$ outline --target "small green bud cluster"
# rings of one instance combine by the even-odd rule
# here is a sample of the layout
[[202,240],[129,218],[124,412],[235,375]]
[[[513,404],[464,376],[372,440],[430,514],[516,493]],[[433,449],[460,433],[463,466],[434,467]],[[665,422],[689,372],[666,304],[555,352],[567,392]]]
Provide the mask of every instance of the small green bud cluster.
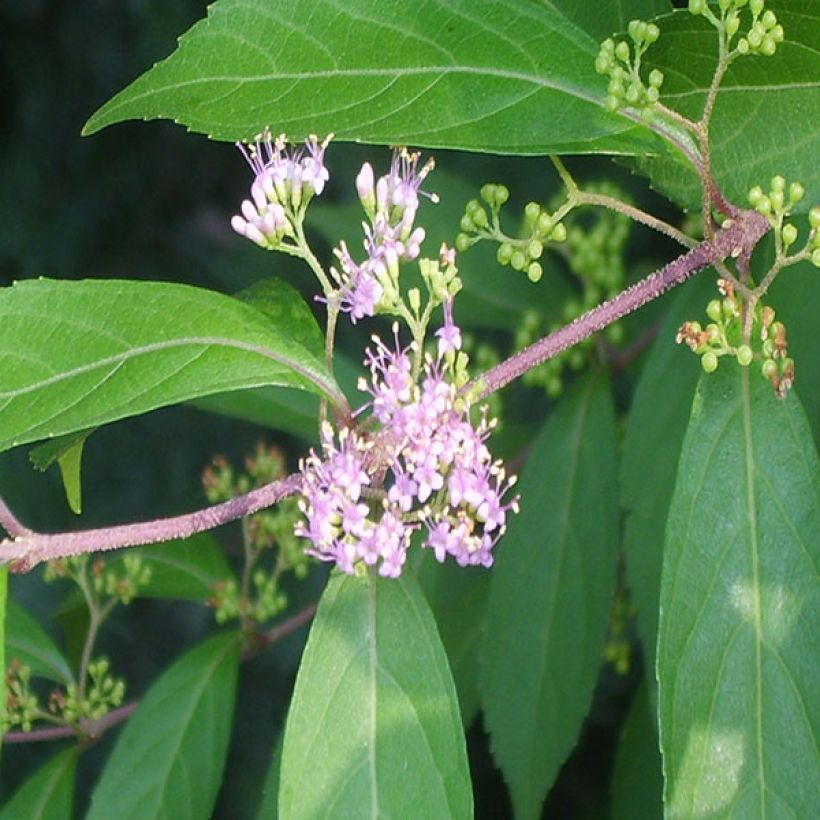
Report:
[[[294,525],[300,515],[297,498],[282,500],[275,508],[264,510],[245,519],[243,531],[249,551],[246,556],[249,566],[245,569],[253,583],[253,590],[243,594],[235,578],[222,579],[215,584],[207,604],[215,610],[215,618],[220,625],[239,617],[258,623],[266,621],[286,608],[288,599],[280,587],[282,573],[289,572],[301,580],[308,574],[309,559],[294,532]],[[252,454],[245,459],[245,471],[238,473],[223,456],[216,456],[203,473],[203,484],[208,501],[219,503],[280,478],[287,472],[284,454],[277,447],[268,447],[260,443]],[[264,567],[257,564],[263,552],[277,547],[274,565]]]
[[775,311],[769,306],[756,305],[751,339],[743,340],[741,305],[731,284],[726,280],[718,279],[718,287],[723,298],[710,300],[706,308],[706,314],[711,321],[704,327],[698,321],[686,322],[679,328],[676,338],[677,343],[684,343],[695,353],[701,357],[701,364],[705,372],[710,373],[718,369],[720,357],[727,356],[735,358],[740,366],[746,367],[756,360],[761,362],[761,374],[770,381],[777,395],[782,398],[792,386],[794,379],[794,361],[788,357],[786,330],[783,324],[775,319]]
[[[759,185],[750,189],[748,196],[749,202],[758,212],[767,217],[775,232],[775,238],[778,254],[785,255],[798,239],[798,227],[792,223],[785,221],[805,195],[804,186],[798,182],[793,182],[787,186],[786,180],[778,174],[771,179],[769,193],[765,193]],[[804,251],[816,267],[820,267],[820,212],[820,205],[814,205],[809,212],[809,235]]]
[[122,705],[125,693],[125,684],[123,678],[116,678],[110,674],[110,666],[107,659],[101,658],[89,663],[88,676],[91,684],[85,696],[80,696],[78,686],[73,683],[68,685],[64,695],[58,692],[53,693],[49,703],[49,711],[56,714],[68,725],[76,725],[83,720],[96,720],[104,716],[110,709]]
[[604,40],[595,61],[595,72],[609,77],[609,83],[605,100],[605,106],[608,111],[615,112],[625,107],[641,110],[643,118],[650,122],[653,116],[652,106],[658,101],[664,76],[660,70],[652,69],[645,83],[640,75],[641,59],[646,50],[659,38],[660,30],[655,24],[633,19],[628,25],[628,35],[632,42],[632,47],[626,40],[616,41],[611,38]]
[[629,636],[630,627],[636,612],[635,607],[631,604],[628,591],[621,586],[614,596],[610,613],[609,632],[603,651],[604,659],[613,666],[618,675],[624,676],[629,673],[631,657],[631,642]]
[[31,690],[30,684],[31,676],[31,668],[21,663],[18,658],[13,658],[5,673],[5,708],[3,716],[2,729],[3,734],[18,728],[24,732],[31,731],[33,721],[37,718],[40,712],[38,698]]
[[703,16],[725,36],[726,47],[730,47],[732,39],[739,33],[741,21],[740,16],[742,9],[748,5],[752,18],[750,28],[739,37],[733,53],[741,55],[752,54],[771,56],[775,54],[777,47],[784,39],[784,30],[777,20],[775,13],[765,7],[765,0],[718,0],[718,7],[720,18],[716,17],[706,0],[689,0],[688,9],[693,15]]
[[566,237],[566,230],[563,224],[536,202],[529,202],[524,209],[524,225],[521,238],[514,239],[502,234],[500,227],[500,210],[510,197],[506,186],[488,183],[481,187],[480,195],[486,206],[476,199],[468,202],[460,224],[461,231],[456,238],[456,249],[465,250],[482,239],[491,239],[499,242],[496,258],[500,265],[511,267],[515,270],[524,271],[532,282],[538,282],[544,273],[540,261],[546,242],[562,243]]
[[[624,250],[633,223],[624,215],[610,210],[597,209],[593,215],[574,212],[566,216],[566,256],[570,269],[582,287],[578,297],[569,300],[563,305],[561,318],[564,323],[572,322],[584,313],[620,292],[625,281]],[[566,368],[577,371],[584,367],[595,344],[593,336],[523,374],[522,379],[525,385],[543,387],[550,398],[556,398],[563,390],[562,375]],[[515,341],[516,349],[522,349],[540,338],[545,331],[551,332],[561,327],[558,322],[545,329],[536,311],[527,311],[517,329]],[[589,192],[604,194],[623,201],[627,198],[614,186],[606,182],[598,184],[591,183],[586,186]],[[612,344],[617,344],[623,339],[623,325],[617,321],[604,330],[605,338]]]
[[99,604],[106,598],[119,600],[122,604],[127,605],[139,594],[140,589],[148,585],[151,579],[151,569],[138,554],[126,552],[121,559],[117,558],[109,562],[98,556],[91,559],[88,555],[84,555],[54,560],[47,563],[44,574],[44,580],[48,583],[61,578],[72,580],[83,588],[90,588]]

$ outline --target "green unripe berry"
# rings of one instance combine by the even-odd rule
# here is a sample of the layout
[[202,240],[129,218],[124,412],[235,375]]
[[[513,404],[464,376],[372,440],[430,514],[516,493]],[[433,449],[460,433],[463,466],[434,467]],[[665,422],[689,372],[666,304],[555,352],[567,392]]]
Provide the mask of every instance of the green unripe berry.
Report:
[[761,186],[757,185],[749,190],[748,196],[748,200],[750,204],[754,207],[756,207],[758,203],[764,196]]
[[776,212],[783,210],[785,199],[784,194],[782,189],[778,190],[773,190],[770,192],[769,199],[772,209]]
[[801,200],[805,194],[805,188],[798,182],[792,182],[789,187],[789,198],[790,204],[795,204]]
[[493,203],[495,199],[496,191],[497,186],[491,183],[487,183],[480,188],[480,195],[483,200],[489,204]]
[[637,42],[643,39],[641,35],[642,26],[644,30],[646,24],[637,19],[633,19],[628,24],[627,30],[630,37]]
[[739,18],[736,12],[731,14],[727,17],[726,24],[726,32],[729,37],[734,36],[737,32],[739,28],[740,22]]
[[775,361],[768,357],[763,363],[761,367],[761,371],[764,378],[771,380],[777,376],[777,365]]
[[660,30],[658,26],[652,23],[648,23],[646,29],[644,39],[647,44],[651,44],[657,41],[660,34]]
[[618,98],[611,94],[606,96],[604,103],[604,106],[607,111],[611,113],[616,113],[620,105],[620,102]]
[[723,312],[721,302],[717,299],[713,299],[707,304],[706,311],[707,316],[715,322],[720,322],[723,318]]
[[769,197],[763,195],[754,206],[757,211],[762,215],[767,216],[771,213],[772,207]]
[[770,10],[766,10],[762,16],[761,21],[766,30],[770,30],[774,28],[777,23],[777,19],[775,14]]
[[768,35],[764,37],[759,50],[762,55],[769,57],[775,54],[777,46],[773,38]]
[[620,61],[626,62],[629,60],[630,52],[628,44],[624,41],[618,43],[615,49],[615,55]]
[[764,0],[750,0],[749,5],[750,10],[754,17],[758,17],[763,9],[764,5]]
[[776,175],[770,179],[770,186],[772,191],[778,191],[783,192],[785,189],[785,178],[781,175]]
[[753,353],[751,349],[748,345],[741,345],[737,350],[736,356],[739,364],[744,367],[748,366],[751,362],[753,358]]
[[707,373],[712,373],[718,368],[718,357],[713,351],[708,351],[701,356],[701,363],[703,370]]
[[483,208],[479,207],[473,212],[472,217],[473,221],[477,228],[484,228],[488,223],[488,217],[486,212]]
[[646,99],[647,103],[652,104],[658,101],[660,95],[657,87],[649,87],[646,91]]
[[813,230],[817,230],[820,225],[820,206],[816,205],[811,208],[809,215],[809,222],[810,226]]
[[528,266],[527,271],[527,276],[531,282],[536,283],[542,278],[543,273],[543,269],[540,263],[534,262]]
[[711,323],[706,327],[706,331],[708,336],[708,342],[711,344],[718,344],[720,341],[720,331],[717,325],[713,323]]
[[625,97],[625,91],[623,83],[620,78],[612,78],[608,85],[608,93],[616,97],[621,98]]
[[537,220],[536,227],[539,233],[546,236],[551,230],[553,226],[552,219],[550,215],[546,211],[542,211]]
[[510,195],[509,190],[506,186],[502,185],[497,185],[495,191],[495,201],[498,206],[502,205],[508,201]]
[[706,5],[706,0],[689,0],[688,7],[689,12],[694,15],[700,15],[704,12]]
[[732,0],[718,0],[718,4],[719,8],[722,12],[726,12],[731,4]]
[[820,268],[820,248],[817,248],[812,252],[811,257],[811,262],[815,267]]
[[456,237],[455,242],[455,247],[458,252],[463,252],[470,248],[472,243],[470,238],[467,234],[463,233],[459,233]]
[[772,358],[775,350],[774,343],[772,339],[768,338],[763,342],[762,349],[763,355],[767,358]]
[[594,65],[597,74],[607,74],[611,64],[609,57],[604,54],[599,54],[596,58]]
[[626,102],[633,106],[637,104],[640,99],[642,90],[640,85],[636,83],[632,83],[627,90],[626,95]]
[[462,217],[460,221],[460,227],[461,231],[466,232],[470,232],[475,230],[475,225],[470,215],[465,213]]
[[648,79],[649,84],[651,87],[659,89],[662,85],[664,80],[663,72],[657,69],[653,69],[650,73]]
[[782,43],[784,39],[784,30],[782,25],[778,24],[771,30],[770,35],[773,41],[778,44]]
[[740,54],[744,55],[748,53],[750,49],[749,41],[745,38],[740,38],[737,44],[737,49]]
[[747,37],[749,45],[751,49],[756,50],[760,47],[763,39],[763,35],[758,28],[753,28],[749,33]]
[[528,244],[527,248],[527,252],[531,259],[536,260],[540,258],[543,253],[543,244],[539,241],[533,238]]
[[509,265],[513,254],[512,246],[509,243],[505,242],[500,244],[497,250],[496,256],[498,263],[504,266]]
[[796,227],[792,224],[787,224],[783,226],[781,235],[784,246],[790,246],[796,241],[798,233]]
[[525,216],[528,222],[533,223],[535,222],[540,214],[541,210],[540,206],[537,202],[531,201],[526,205],[524,210]]
[[557,243],[565,242],[566,236],[566,229],[563,223],[558,223],[552,230],[550,237],[551,240]]
[[512,254],[510,261],[510,264],[512,268],[519,271],[523,270],[527,262],[527,258],[523,252],[519,250],[515,250]]

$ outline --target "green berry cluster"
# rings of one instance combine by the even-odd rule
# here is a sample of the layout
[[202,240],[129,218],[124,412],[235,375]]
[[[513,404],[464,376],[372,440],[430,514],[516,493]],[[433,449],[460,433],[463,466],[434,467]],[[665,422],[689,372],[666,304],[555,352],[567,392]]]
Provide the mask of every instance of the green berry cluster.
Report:
[[634,108],[642,111],[642,116],[647,120],[651,120],[653,115],[652,106],[658,101],[664,78],[663,73],[657,69],[651,70],[645,83],[640,75],[641,59],[646,50],[658,39],[660,31],[657,25],[638,20],[632,20],[628,25],[628,33],[632,46],[625,39],[617,42],[611,38],[604,40],[595,61],[595,71],[610,78],[604,105],[608,111],[615,112],[624,107]]
[[740,29],[740,14],[743,8],[748,7],[752,17],[750,28],[739,37],[733,53],[742,55],[751,54],[766,56],[774,55],[778,45],[784,41],[784,31],[774,12],[765,8],[765,0],[718,0],[719,19],[705,0],[689,0],[688,9],[693,15],[702,16],[711,22],[725,37],[727,47],[731,47],[731,42]]
[[[624,250],[633,223],[625,215],[609,210],[597,209],[592,213],[571,212],[565,219],[567,227],[563,254],[580,287],[579,296],[564,303],[561,316],[563,323],[569,323],[587,311],[620,292],[625,281]],[[594,348],[595,338],[591,337],[524,374],[521,379],[526,386],[542,387],[551,398],[557,397],[563,390],[562,375],[566,368],[577,371],[583,368],[588,360],[589,351]],[[561,325],[557,322],[545,328],[537,311],[526,311],[518,327],[515,339],[516,349],[522,349],[535,341],[547,332],[557,330]],[[599,184],[591,183],[586,188],[591,193],[603,194],[625,201],[626,197],[612,184],[604,182]],[[613,323],[604,332],[607,341],[615,345],[623,339],[623,329],[621,323]]]
[[21,663],[18,658],[13,658],[5,673],[5,709],[3,713],[2,732],[4,734],[15,729],[19,729],[25,732],[31,731],[33,722],[40,714],[38,697],[31,690],[31,668]]
[[[759,185],[749,191],[748,198],[750,203],[758,212],[767,217],[774,230],[777,251],[779,255],[785,255],[798,239],[798,227],[792,223],[785,221],[805,195],[805,189],[799,181],[790,183],[787,189],[786,180],[778,174],[770,180],[770,190],[766,194]],[[820,267],[820,205],[814,205],[809,212],[809,235],[803,252],[816,267]]]
[[101,657],[88,665],[88,677],[91,684],[84,696],[80,695],[78,685],[69,684],[64,695],[58,692],[53,693],[49,702],[49,712],[57,715],[68,725],[77,725],[84,720],[96,720],[104,716],[111,708],[115,708],[122,704],[125,693],[125,684],[122,678],[116,678],[110,674],[110,666],[107,659]]
[[540,260],[547,242],[562,243],[566,237],[566,230],[562,222],[536,202],[529,202],[524,209],[524,224],[519,238],[512,238],[503,233],[500,226],[500,210],[509,198],[509,190],[503,185],[488,183],[481,187],[480,196],[484,204],[476,198],[468,202],[460,224],[461,231],[456,238],[455,245],[457,250],[464,251],[483,239],[490,239],[499,243],[496,256],[499,264],[511,267],[515,270],[524,271],[532,282],[538,282],[544,273]]
[[24,732],[30,732],[36,719],[46,720],[50,723],[81,728],[84,721],[101,719],[111,709],[121,705],[125,695],[125,684],[123,680],[110,674],[110,666],[107,659],[101,657],[88,665],[88,680],[90,684],[84,693],[76,683],[70,683],[64,690],[59,688],[52,691],[48,699],[47,709],[42,708],[38,697],[31,687],[31,669],[14,657],[5,673],[6,699],[3,727],[3,733],[18,728]]
[[[293,531],[294,525],[300,514],[297,499],[285,499],[273,508],[259,512],[245,519],[243,523],[243,532],[246,548],[244,574],[245,580],[241,586],[233,576],[217,582],[207,603],[215,610],[215,618],[219,624],[238,618],[248,623],[258,624],[266,621],[287,608],[287,598],[281,587],[281,576],[288,571],[301,580],[307,575],[309,560]],[[286,468],[284,455],[277,447],[267,447],[260,443],[253,454],[246,458],[243,472],[237,473],[225,458],[217,456],[203,473],[203,483],[208,501],[219,503],[285,476]],[[276,557],[265,566],[260,565],[264,552],[276,547]]]
[[775,319],[775,312],[770,306],[756,305],[751,337],[745,341],[743,337],[741,305],[730,282],[719,278],[718,287],[723,298],[710,300],[706,308],[706,314],[711,321],[704,327],[698,321],[686,322],[679,328],[676,338],[677,343],[684,343],[695,353],[701,357],[701,364],[705,372],[710,373],[718,369],[720,358],[726,356],[734,357],[740,366],[747,367],[754,361],[760,362],[762,375],[770,382],[779,397],[783,398],[794,383],[794,361],[789,357],[785,326]]
[[631,642],[629,632],[637,610],[630,600],[629,594],[625,587],[620,586],[616,591],[611,607],[608,636],[603,651],[604,659],[613,666],[618,675],[624,676],[629,673],[631,657]]
[[47,563],[44,574],[44,580],[48,583],[61,578],[72,580],[94,599],[93,603],[101,608],[116,600],[127,606],[151,580],[151,569],[138,554],[124,553],[120,559],[115,559],[110,563],[98,556],[92,559],[87,555],[58,559]]

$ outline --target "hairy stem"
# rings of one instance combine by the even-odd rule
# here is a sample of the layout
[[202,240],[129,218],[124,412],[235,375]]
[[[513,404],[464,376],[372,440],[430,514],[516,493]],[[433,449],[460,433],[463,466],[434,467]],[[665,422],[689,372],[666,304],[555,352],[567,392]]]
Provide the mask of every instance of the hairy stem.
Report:
[[590,310],[569,324],[536,342],[487,372],[478,380],[481,386],[479,396],[484,397],[501,388],[531,369],[661,295],[702,268],[731,256],[736,257],[751,250],[768,229],[768,221],[755,211],[742,211],[738,220],[722,228],[711,241],[705,241],[671,262],[663,268],[623,291],[612,299]]
[[44,534],[28,531],[0,543],[0,560],[12,562],[12,570],[16,572],[28,571],[41,562],[75,555],[184,538],[196,533],[206,531],[273,505],[279,501],[300,491],[302,481],[301,474],[296,473],[224,502],[183,515],[126,525],[66,533]]

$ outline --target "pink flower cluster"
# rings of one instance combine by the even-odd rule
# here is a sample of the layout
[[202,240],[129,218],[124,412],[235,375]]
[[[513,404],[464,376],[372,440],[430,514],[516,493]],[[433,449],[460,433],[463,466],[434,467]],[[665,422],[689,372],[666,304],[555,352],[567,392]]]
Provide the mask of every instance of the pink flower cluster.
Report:
[[461,342],[448,308],[439,338],[439,356],[426,359],[420,385],[412,377],[412,346],[401,350],[395,328],[396,348],[390,349],[374,336],[375,348],[367,351],[366,360],[372,378],[360,381],[360,388],[369,393],[373,417],[381,423],[380,431],[367,435],[345,429],[336,443],[328,425],[322,435],[322,457],[314,453],[301,465],[304,478],[302,509],[307,521],[297,525],[297,534],[313,542],[309,553],[322,560],[335,561],[341,570],[352,574],[355,563],[378,564],[381,576],[397,577],[401,572],[413,532],[425,528],[424,546],[433,549],[440,563],[449,554],[461,565],[492,565],[492,549],[506,529],[507,512],[517,510],[517,496],[506,503],[502,500],[516,479],[507,477],[500,462],[494,462],[485,443],[493,426],[484,413],[475,427],[469,418],[469,409],[450,378],[451,370],[445,354]]
[[356,180],[358,194],[369,220],[364,226],[366,259],[361,263],[355,262],[344,241],[335,252],[342,270],[333,269],[333,273],[342,291],[342,310],[349,313],[353,323],[366,316],[373,316],[382,301],[392,302],[397,293],[398,268],[400,261],[410,261],[418,257],[425,234],[424,228],[413,226],[419,203],[420,185],[433,166],[430,162],[418,169],[419,154],[405,151],[394,153],[390,172],[375,181],[373,170],[369,163],[364,164]]
[[302,148],[288,148],[284,134],[272,140],[267,129],[252,146],[237,145],[254,173],[254,179],[250,190],[251,198],[242,202],[240,215],[235,215],[230,222],[234,230],[264,248],[275,248],[284,236],[293,234],[293,228],[287,212],[300,210],[314,195],[320,195],[330,175],[324,164],[324,153],[330,137],[320,143],[316,136],[309,137]]

